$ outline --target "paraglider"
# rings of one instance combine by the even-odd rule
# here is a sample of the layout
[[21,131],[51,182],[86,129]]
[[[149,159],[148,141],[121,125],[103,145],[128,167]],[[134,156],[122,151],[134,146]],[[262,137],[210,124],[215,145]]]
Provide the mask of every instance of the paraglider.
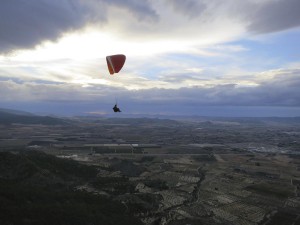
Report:
[[121,111],[117,106],[117,104],[115,104],[115,106],[113,108],[114,112],[121,112]]
[[[116,54],[118,55],[114,55],[106,56],[106,58],[108,69],[111,75],[115,74],[113,73],[118,73],[122,68],[125,62],[126,58],[126,56],[122,54]],[[113,108],[113,110],[115,113],[120,112],[122,111],[118,108],[117,104],[117,102]]]
[[111,75],[115,74],[113,73],[118,73],[122,68],[125,62],[126,58],[126,56],[121,54],[116,54],[118,55],[114,55],[106,56],[106,58],[108,69]]

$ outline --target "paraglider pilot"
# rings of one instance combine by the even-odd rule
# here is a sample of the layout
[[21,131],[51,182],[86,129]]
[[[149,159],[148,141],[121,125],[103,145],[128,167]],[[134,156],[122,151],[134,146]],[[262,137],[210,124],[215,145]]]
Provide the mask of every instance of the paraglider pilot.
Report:
[[115,104],[115,106],[113,108],[114,112],[121,112],[119,108],[118,109],[117,104]]

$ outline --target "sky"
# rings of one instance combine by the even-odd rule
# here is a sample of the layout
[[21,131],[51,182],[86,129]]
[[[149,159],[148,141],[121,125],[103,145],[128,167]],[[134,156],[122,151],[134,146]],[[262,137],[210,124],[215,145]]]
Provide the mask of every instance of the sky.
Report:
[[[117,100],[123,114],[223,116],[300,116],[300,0],[294,0],[144,0],[0,0],[0,108],[11,108],[41,114],[51,114],[68,116],[79,115],[90,115],[99,116],[113,113],[112,108]],[[110,76],[107,68],[105,56],[115,54],[126,54],[126,63],[119,73]]]

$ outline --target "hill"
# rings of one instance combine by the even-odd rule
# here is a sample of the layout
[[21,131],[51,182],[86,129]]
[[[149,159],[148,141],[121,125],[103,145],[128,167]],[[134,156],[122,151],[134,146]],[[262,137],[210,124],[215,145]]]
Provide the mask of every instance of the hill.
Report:
[[11,109],[1,108],[0,107],[0,112],[2,112],[9,113],[17,115],[22,115],[33,116],[34,114],[24,111]]
[[36,116],[36,115],[20,111],[11,110],[7,109],[0,109],[0,124],[10,124],[14,123],[27,124],[35,124],[52,125],[56,125],[65,124],[68,122],[67,121],[63,119],[46,116]]
[[96,179],[97,173],[97,169],[94,167],[83,165],[71,160],[61,159],[41,152],[33,151],[29,151],[21,153],[15,154],[8,152],[0,152],[0,224],[4,225],[13,224],[37,224],[50,225],[54,224],[67,225],[76,224],[80,225],[95,224],[114,224],[118,225],[125,224],[141,224],[138,220],[134,219],[132,215],[128,214],[124,208],[123,204],[116,202],[109,198],[84,191],[77,190],[76,187],[84,184],[91,180]]

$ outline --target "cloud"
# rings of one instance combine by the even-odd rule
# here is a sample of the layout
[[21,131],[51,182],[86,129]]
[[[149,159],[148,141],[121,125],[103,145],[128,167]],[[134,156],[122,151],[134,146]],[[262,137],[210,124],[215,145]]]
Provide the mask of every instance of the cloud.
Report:
[[[157,16],[155,12],[147,1],[130,0],[124,1],[116,0],[112,1],[104,0],[91,0],[87,1],[79,0],[32,0],[28,1],[24,0],[2,0],[0,3],[0,52],[7,53],[14,50],[31,48],[47,40],[56,41],[66,33],[81,29],[90,24],[104,24],[108,19],[108,7],[114,7],[126,10],[140,20],[148,18],[156,18]],[[111,15],[112,19],[116,15]]]
[[[149,0],[139,1],[141,0],[102,0],[109,5],[114,6],[118,8],[122,8],[127,10],[135,15],[138,19],[142,19],[143,20],[148,18],[156,20],[158,17],[158,15],[154,9],[153,9]],[[99,1],[101,0],[97,0]]]
[[200,44],[210,44],[223,43],[234,40],[244,35],[247,30],[253,33],[266,33],[280,31],[300,26],[300,2],[296,0],[266,0],[262,1],[252,0],[239,1],[231,0],[224,2],[213,0],[191,0],[181,1],[177,0],[156,2],[147,0],[143,1],[135,0],[91,0],[87,1],[79,0],[1,0],[0,5],[0,52],[7,53],[13,50],[32,48],[46,40],[55,41],[67,33],[82,29],[88,26],[95,26],[99,29],[110,29],[122,37],[129,37],[133,40],[146,40],[158,38],[163,38],[169,40],[178,40],[193,41]]
[[[246,116],[268,116],[272,115],[285,116],[295,116],[299,115],[300,109],[300,70],[296,68],[273,70],[247,77],[243,80],[234,81],[225,77],[221,78],[216,78],[212,81],[208,79],[206,80],[191,73],[183,75],[189,81],[183,80],[178,73],[171,76],[172,79],[149,80],[137,79],[130,77],[126,82],[133,82],[132,87],[136,86],[143,87],[147,89],[132,89],[125,86],[120,83],[115,86],[112,86],[91,81],[86,85],[82,86],[74,83],[53,82],[38,80],[25,81],[18,79],[9,79],[2,78],[0,81],[0,103],[2,108],[13,108],[27,111],[47,114],[52,113],[62,115],[80,115],[90,112],[105,114],[112,113],[112,108],[117,98],[121,110],[127,114],[148,114],[191,115],[195,114],[213,116]],[[184,85],[180,88],[175,86],[179,83]],[[250,82],[256,85],[243,85]],[[194,85],[187,86],[188,81]],[[117,77],[114,82],[120,79]]]
[[24,48],[31,48],[45,40],[56,40],[64,33],[83,26],[88,18],[86,16],[87,11],[90,11],[87,6],[82,4],[80,0],[32,0],[28,1],[24,0],[4,0],[0,2],[0,52],[6,52],[17,49]]
[[205,3],[200,1],[192,0],[180,1],[182,0],[173,0],[169,1],[169,3],[174,9],[176,12],[181,13],[186,16],[190,18],[193,18],[201,16],[201,14],[205,11],[207,7]]
[[[4,0],[0,2],[0,31],[0,52],[7,52],[18,49],[31,48],[47,40],[56,41],[66,33],[81,29],[90,24],[107,23],[109,27],[116,30],[121,35],[126,33],[132,36],[153,37],[156,35],[160,36],[173,35],[173,40],[175,34],[178,38],[181,36],[188,39],[193,39],[190,35],[193,30],[196,35],[195,38],[207,39],[208,34],[221,36],[221,33],[228,38],[230,33],[236,34],[235,27],[238,27],[237,23],[232,19],[231,12],[236,6],[229,2],[229,8],[222,4],[217,5],[211,2],[189,0],[185,1],[172,0],[172,1],[164,1],[159,4],[148,1],[128,0],[124,1],[118,0],[92,0],[88,1],[76,0],[33,0],[29,1]],[[268,21],[269,17],[273,20],[272,12],[266,14],[264,10],[267,6],[260,9],[255,16],[256,20],[249,26],[249,29],[259,31],[263,29],[259,26],[269,25],[266,23],[260,23],[260,19]],[[219,32],[222,26],[227,28],[227,32]],[[243,8],[243,4],[239,3],[239,7]],[[261,14],[269,16],[264,18]],[[126,10],[124,12],[117,10]],[[272,6],[276,9],[279,7]]]
[[249,31],[262,34],[264,33],[268,33],[280,31],[292,28],[299,27],[300,25],[300,0],[276,0],[274,1],[270,1],[260,7],[255,10],[251,16],[251,21],[248,27]]
[[288,70],[282,70],[268,79],[257,81],[257,86],[241,86],[235,83],[227,83],[205,86],[198,86],[184,87],[177,89],[157,88],[153,88],[137,90],[129,90],[123,87],[111,87],[107,85],[97,84],[84,87],[74,84],[31,82],[21,82],[12,80],[0,81],[0,88],[1,102],[15,101],[32,102],[51,102],[68,104],[69,103],[76,103],[80,104],[85,103],[96,104],[111,104],[115,101],[115,97],[121,99],[122,104],[130,108],[134,108],[138,105],[146,105],[155,107],[161,105],[165,105],[174,107],[209,106],[275,106],[300,107],[300,77],[300,69],[290,69]]

